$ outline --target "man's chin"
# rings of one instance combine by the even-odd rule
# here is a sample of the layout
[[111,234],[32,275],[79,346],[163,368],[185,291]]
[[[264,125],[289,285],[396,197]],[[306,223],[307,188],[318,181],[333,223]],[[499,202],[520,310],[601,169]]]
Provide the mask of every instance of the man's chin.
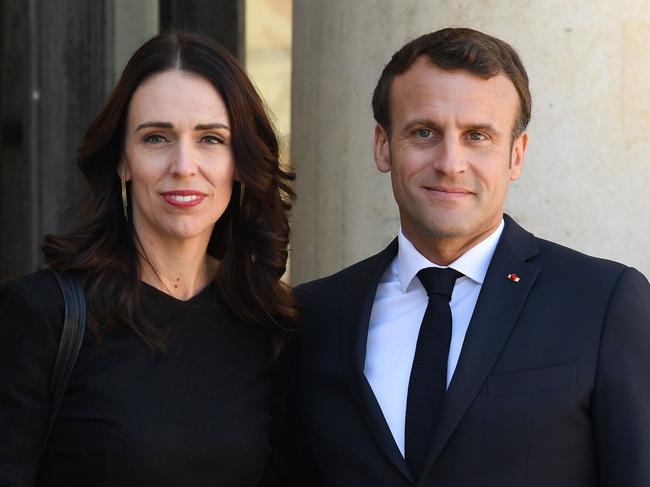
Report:
[[471,223],[464,218],[456,217],[432,220],[427,223],[427,232],[430,238],[443,240],[452,239],[457,239],[469,236],[471,233]]
[[419,218],[402,218],[402,229],[405,235],[411,240],[434,240],[438,241],[453,240],[461,241],[468,240],[472,240],[484,230],[477,218],[472,218],[472,212],[465,209],[457,211],[453,211],[436,212],[435,214],[419,215]]

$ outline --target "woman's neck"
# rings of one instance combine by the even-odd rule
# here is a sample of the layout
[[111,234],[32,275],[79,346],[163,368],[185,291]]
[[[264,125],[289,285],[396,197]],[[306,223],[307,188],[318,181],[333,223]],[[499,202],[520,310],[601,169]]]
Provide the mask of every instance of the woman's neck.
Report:
[[180,300],[188,300],[197,294],[209,284],[215,277],[219,263],[215,258],[207,254],[207,242],[203,239],[195,239],[162,243],[140,236],[140,246],[142,254],[141,261],[141,279],[148,284]]

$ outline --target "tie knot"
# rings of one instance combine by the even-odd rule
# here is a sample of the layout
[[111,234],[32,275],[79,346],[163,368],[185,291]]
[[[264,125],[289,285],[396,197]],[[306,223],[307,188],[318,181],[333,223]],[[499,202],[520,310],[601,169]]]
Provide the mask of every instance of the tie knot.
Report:
[[432,267],[422,269],[416,274],[429,296],[433,294],[443,295],[450,301],[456,279],[462,276],[463,274],[451,268],[441,268]]

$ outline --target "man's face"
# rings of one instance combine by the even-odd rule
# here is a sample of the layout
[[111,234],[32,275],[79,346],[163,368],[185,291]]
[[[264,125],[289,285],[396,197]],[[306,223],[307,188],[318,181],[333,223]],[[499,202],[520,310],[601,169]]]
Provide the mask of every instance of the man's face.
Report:
[[375,158],[379,171],[390,172],[394,196],[398,204],[403,232],[422,254],[430,258],[436,257],[435,248],[441,245],[457,249],[457,257],[489,235],[500,223],[509,182],[518,178],[522,170],[527,142],[527,133],[512,141],[512,130],[519,111],[518,93],[512,83],[503,73],[486,80],[464,70],[442,70],[423,58],[419,58],[407,72],[395,77],[390,92],[391,134],[378,125],[375,134]]

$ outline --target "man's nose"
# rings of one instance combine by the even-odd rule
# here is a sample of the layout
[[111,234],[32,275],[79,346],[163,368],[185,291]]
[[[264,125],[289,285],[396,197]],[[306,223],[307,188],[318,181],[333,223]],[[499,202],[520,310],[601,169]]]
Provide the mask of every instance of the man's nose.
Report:
[[435,170],[448,175],[457,174],[463,172],[466,168],[466,154],[462,142],[456,137],[445,137],[439,147],[439,151],[433,162],[433,165]]
[[177,143],[170,166],[171,174],[177,177],[182,177],[194,175],[197,171],[197,156],[193,141],[182,138]]

